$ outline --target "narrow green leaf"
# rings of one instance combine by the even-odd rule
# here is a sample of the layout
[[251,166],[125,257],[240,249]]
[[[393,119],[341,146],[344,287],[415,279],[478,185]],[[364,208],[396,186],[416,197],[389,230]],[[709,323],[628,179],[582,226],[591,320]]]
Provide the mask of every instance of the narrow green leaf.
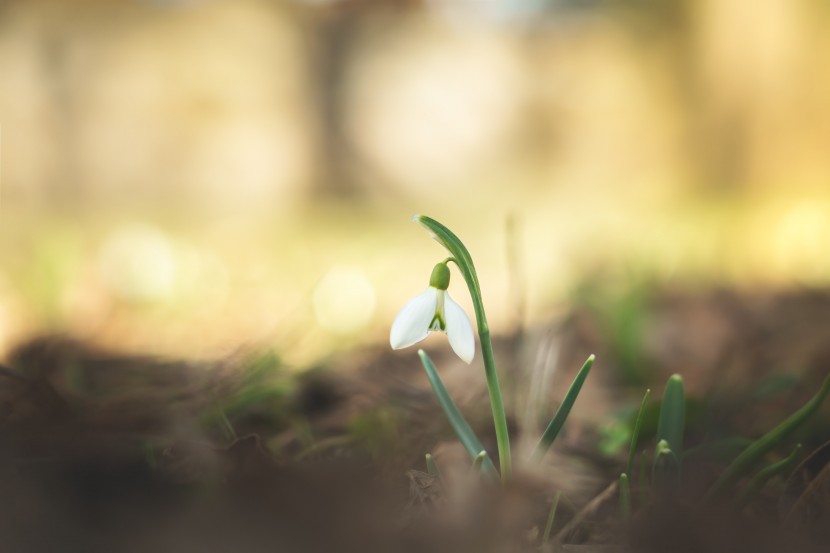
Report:
[[633,464],[641,426],[647,403],[651,390],[647,388],[642,400],[640,409],[637,416],[633,430],[632,435],[628,459],[627,461],[625,473],[627,475],[632,473]]
[[773,463],[767,466],[758,472],[751,482],[744,487],[738,495],[737,502],[739,506],[743,505],[746,501],[759,492],[770,479],[775,476],[786,471],[793,466],[800,452],[802,446],[799,442],[788,457]]
[[704,502],[710,500],[730,486],[766,454],[778,445],[818,409],[830,390],[830,375],[824,381],[818,393],[797,411],[748,447],[734,460],[720,476],[704,498]]
[[668,447],[678,460],[682,454],[683,436],[685,425],[685,397],[683,381],[680,375],[674,374],[668,379],[664,393],[660,411],[656,440],[664,440],[668,443]]
[[590,371],[596,357],[592,354],[587,359],[575,377],[570,387],[557,411],[540,439],[531,456],[536,461],[540,461],[553,443],[564,424],[581,390],[581,388]]
[[545,529],[543,535],[542,542],[543,547],[548,544],[555,517],[559,503],[561,495],[561,491],[557,491],[552,502],[547,519]]
[[622,473],[619,478],[620,502],[620,507],[622,518],[627,521],[630,517],[631,507],[629,479],[626,473]]
[[[473,431],[448,393],[432,361],[426,352],[418,349],[418,354],[424,367],[436,398],[444,411],[454,431],[472,459],[476,458],[484,449],[482,444]],[[488,455],[484,460],[483,465],[485,470],[494,474],[498,473]]]

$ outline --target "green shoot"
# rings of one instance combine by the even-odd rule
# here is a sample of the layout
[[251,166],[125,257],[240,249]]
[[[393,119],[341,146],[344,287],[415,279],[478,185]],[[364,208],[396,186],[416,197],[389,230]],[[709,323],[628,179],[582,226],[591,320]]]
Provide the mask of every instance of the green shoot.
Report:
[[830,390],[830,375],[824,381],[818,393],[796,412],[749,446],[732,462],[716,481],[704,498],[704,502],[707,502],[723,492],[726,488],[732,485],[741,477],[767,453],[773,449],[782,442],[799,426],[818,409]]
[[647,403],[651,390],[647,389],[642,399],[641,406],[636,419],[632,434],[630,449],[625,471],[626,475],[631,474],[641,426]]
[[737,504],[741,507],[747,500],[759,492],[770,479],[775,476],[788,470],[794,465],[802,446],[798,443],[788,457],[771,464],[759,471],[753,479],[738,493]]
[[630,518],[631,510],[631,503],[630,494],[629,479],[626,473],[622,473],[619,478],[620,498],[620,509],[622,517],[626,521]]
[[583,384],[595,360],[595,356],[592,354],[587,359],[575,377],[562,403],[547,427],[530,457],[539,462],[553,443],[564,424],[577,398]]
[[678,460],[682,454],[683,438],[685,423],[685,395],[682,377],[675,374],[668,379],[664,393],[660,411],[656,440],[665,440],[669,448]]
[[[447,391],[433,363],[427,353],[422,350],[417,350],[434,393],[446,415],[454,431],[470,456],[473,460],[485,449]],[[495,467],[489,457],[484,458],[483,465],[485,470],[496,475]]]
[[655,452],[652,469],[652,485],[659,489],[664,489],[669,485],[677,482],[680,472],[680,464],[678,459],[666,440],[660,440],[657,445]]

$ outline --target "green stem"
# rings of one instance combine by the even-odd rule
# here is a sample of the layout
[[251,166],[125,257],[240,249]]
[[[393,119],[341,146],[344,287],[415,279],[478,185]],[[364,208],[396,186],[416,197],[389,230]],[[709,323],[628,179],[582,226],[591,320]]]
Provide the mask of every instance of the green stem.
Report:
[[509,479],[512,469],[508,429],[498,376],[496,370],[492,347],[488,331],[484,333],[479,333],[480,337],[487,384],[496,434],[501,474],[504,481]]
[[468,287],[476,316],[477,328],[481,344],[485,373],[492,411],[499,454],[499,461],[502,480],[507,482],[512,472],[512,466],[507,421],[497,373],[488,324],[486,318],[479,283],[473,262],[468,250],[457,236],[444,225],[426,216],[417,215],[412,219],[426,228],[438,242],[450,252]]

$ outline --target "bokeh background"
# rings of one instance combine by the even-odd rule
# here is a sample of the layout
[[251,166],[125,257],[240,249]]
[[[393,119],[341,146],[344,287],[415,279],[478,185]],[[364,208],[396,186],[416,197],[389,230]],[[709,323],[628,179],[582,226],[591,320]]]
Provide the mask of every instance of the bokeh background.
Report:
[[[493,328],[502,333],[521,325],[541,325],[585,293],[585,282],[601,282],[606,289],[648,285],[698,289],[716,285],[758,289],[826,286],[830,279],[830,6],[822,0],[672,0],[577,0],[294,0],[5,0],[0,9],[0,355],[33,334],[62,333],[105,347],[164,356],[211,358],[251,345],[271,346],[292,366],[303,367],[358,346],[384,343],[393,316],[405,301],[425,287],[432,265],[445,254],[409,217],[420,212],[445,222],[464,239],[476,260]],[[467,293],[457,278],[450,290],[468,308]]]

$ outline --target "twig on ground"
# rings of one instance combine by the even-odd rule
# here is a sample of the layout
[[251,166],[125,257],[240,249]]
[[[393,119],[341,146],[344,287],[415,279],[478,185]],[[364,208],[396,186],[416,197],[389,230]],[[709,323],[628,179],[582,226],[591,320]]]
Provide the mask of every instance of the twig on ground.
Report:
[[556,535],[551,542],[555,548],[561,544],[587,517],[597,512],[602,504],[616,496],[618,487],[618,480],[614,480],[600,493],[580,510]]

